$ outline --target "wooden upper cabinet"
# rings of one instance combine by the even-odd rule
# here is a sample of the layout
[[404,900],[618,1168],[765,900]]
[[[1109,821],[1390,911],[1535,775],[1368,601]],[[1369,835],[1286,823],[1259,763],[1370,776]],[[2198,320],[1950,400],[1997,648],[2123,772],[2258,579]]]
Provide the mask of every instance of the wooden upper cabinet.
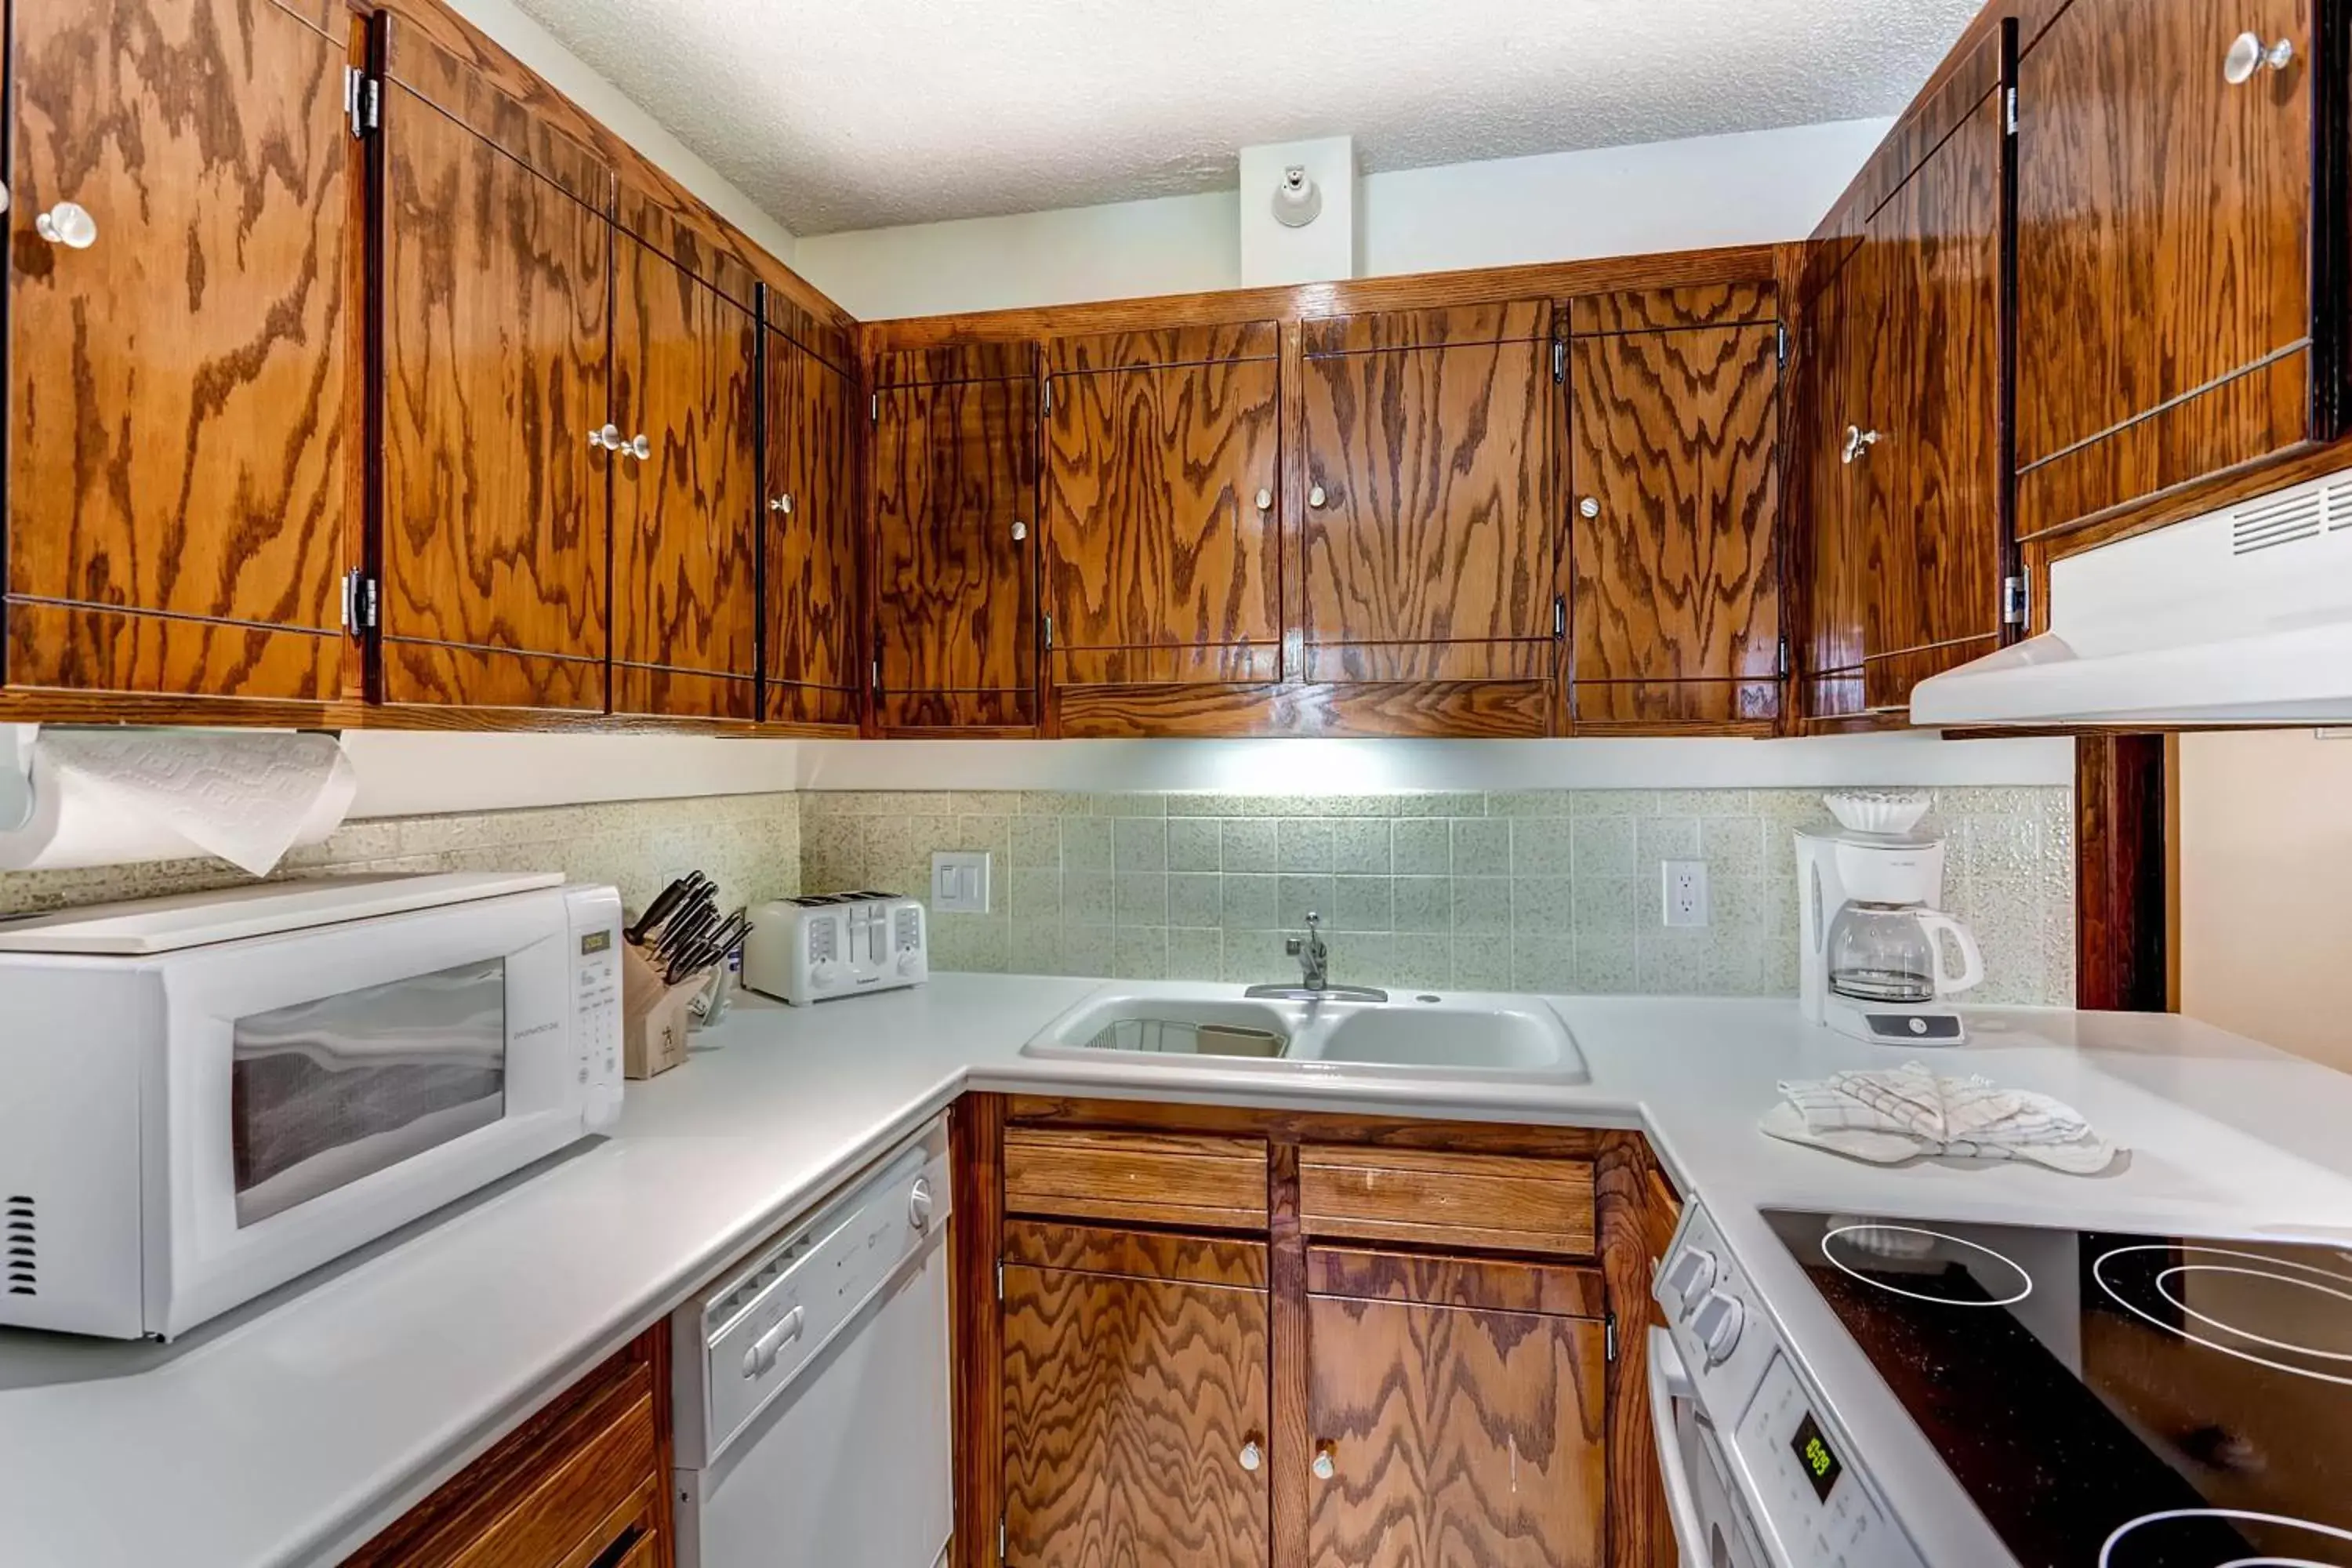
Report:
[[1269,1306],[1265,1244],[1018,1223],[1007,1226],[1001,1281],[1003,1359],[1003,1562],[1011,1568],[1062,1568],[1077,1563],[1185,1564],[1190,1568],[1267,1568],[1270,1563]]
[[751,313],[666,256],[625,232],[615,237],[614,421],[622,450],[612,455],[614,552],[613,708],[615,712],[750,721],[756,716],[756,634],[759,613],[753,558],[761,510],[755,412],[758,324]]
[[1849,266],[1816,283],[1802,309],[1804,345],[1799,357],[1801,405],[1790,424],[1800,436],[1790,460],[1799,467],[1792,490],[1797,508],[1790,529],[1796,563],[1801,563],[1803,614],[1800,696],[1803,719],[1841,720],[1860,716],[1864,706],[1864,626],[1868,586],[1861,558],[1859,476],[1850,454],[1847,420],[1860,387],[1854,345],[1870,325],[1867,303],[1857,299],[1858,273]]
[[10,686],[252,699],[335,700],[359,668],[341,625],[341,578],[357,558],[361,506],[358,154],[344,117],[344,75],[357,25],[344,7],[320,0],[45,0],[14,5],[10,103],[5,679]]
[[[2074,0],[2027,46],[2020,65],[2018,163],[2018,534],[2025,538],[2323,437],[2311,389],[2342,372],[2330,353],[2315,364],[2313,296],[2315,68],[2342,68],[2323,59],[2314,0],[2252,0],[2230,7],[2199,0]],[[2283,70],[2259,65],[2242,85],[2225,80],[2224,59],[2244,32],[2294,50]]]
[[541,123],[403,22],[390,24],[383,123],[385,257],[379,305],[383,358],[382,593],[383,697],[386,702],[601,710],[606,707],[606,595],[612,455],[597,437],[612,416],[612,171],[574,141]]
[[877,718],[885,729],[1032,729],[1038,723],[1037,504],[1039,395],[1034,349],[1027,343],[887,353],[875,364],[871,485]]
[[1771,728],[1779,717],[1780,604],[1778,547],[1780,337],[1772,287],[1763,283],[1577,298],[1569,304],[1570,639],[1569,709],[1579,731]]
[[1329,1473],[1308,1479],[1307,1568],[1418,1568],[1435,1563],[1477,1563],[1482,1568],[1598,1568],[1604,1562],[1609,1467],[1605,1425],[1606,1333],[1599,1275],[1593,1271],[1309,1249],[1307,1305],[1309,1463],[1328,1456]]
[[854,380],[847,372],[772,330],[767,334],[767,491],[765,508],[766,719],[774,722],[852,728],[858,724],[866,679],[861,650],[860,557]]
[[1266,682],[1279,678],[1281,627],[1278,561],[1279,331],[1273,321],[1237,326],[1151,331],[1053,340],[1044,349],[1050,399],[1045,446],[1045,576],[1055,687]]
[[1309,321],[1304,330],[1303,679],[1310,682],[1548,681],[1554,656],[1555,541],[1550,477],[1553,396],[1549,302],[1517,302]]

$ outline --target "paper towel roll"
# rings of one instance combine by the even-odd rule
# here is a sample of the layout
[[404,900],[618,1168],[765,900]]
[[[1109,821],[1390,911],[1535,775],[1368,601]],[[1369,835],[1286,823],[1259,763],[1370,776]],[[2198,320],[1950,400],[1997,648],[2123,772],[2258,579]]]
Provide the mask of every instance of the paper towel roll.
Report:
[[0,869],[74,868],[212,855],[255,875],[267,875],[291,848],[320,842],[344,819],[357,788],[357,776],[336,738],[323,734],[133,729],[42,731],[31,749],[32,817],[23,829],[0,835]]

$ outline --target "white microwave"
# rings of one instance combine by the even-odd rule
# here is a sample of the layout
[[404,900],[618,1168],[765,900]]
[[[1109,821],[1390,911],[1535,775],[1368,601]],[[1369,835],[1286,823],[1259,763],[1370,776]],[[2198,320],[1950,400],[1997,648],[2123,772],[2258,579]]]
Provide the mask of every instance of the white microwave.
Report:
[[328,878],[106,906],[0,924],[0,1324],[124,1338],[171,1337],[562,1148],[614,1120],[620,1107],[620,899],[611,887],[566,887],[556,875],[479,875]]

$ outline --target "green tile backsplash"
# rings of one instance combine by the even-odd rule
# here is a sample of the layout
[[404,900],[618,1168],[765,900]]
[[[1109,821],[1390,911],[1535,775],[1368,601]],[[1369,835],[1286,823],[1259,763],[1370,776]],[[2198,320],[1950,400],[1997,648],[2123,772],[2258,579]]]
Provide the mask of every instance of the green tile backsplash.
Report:
[[[1726,789],[1315,796],[1008,792],[814,792],[802,795],[802,883],[812,891],[866,886],[925,895],[934,850],[987,850],[996,858],[992,913],[931,917],[936,968],[1261,982],[1297,975],[1281,945],[1311,908],[1323,917],[1335,979],[1391,986],[1667,994],[1788,994],[1796,986],[1792,828],[1827,819],[1818,791]],[[1976,926],[1989,969],[1977,1000],[2070,1005],[2074,988],[2072,792],[2060,786],[1939,789],[1935,817],[1950,838],[1946,903]],[[1705,931],[1669,931],[1661,924],[1661,861],[1685,858],[1708,862],[1714,921]]]

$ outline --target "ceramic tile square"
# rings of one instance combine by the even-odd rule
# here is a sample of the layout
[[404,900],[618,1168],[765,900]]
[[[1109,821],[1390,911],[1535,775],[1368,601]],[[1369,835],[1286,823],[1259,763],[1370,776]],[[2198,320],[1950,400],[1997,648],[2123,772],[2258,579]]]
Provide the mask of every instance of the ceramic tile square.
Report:
[[1398,819],[1391,826],[1392,869],[1396,875],[1447,875],[1451,870],[1450,826],[1444,819]]
[[1566,936],[1572,931],[1575,914],[1573,884],[1569,877],[1514,877],[1512,883],[1512,929],[1517,932]]
[[1223,976],[1223,932],[1218,930],[1171,928],[1167,934],[1167,976],[1171,979],[1217,981]]
[[1109,926],[1114,923],[1116,906],[1116,879],[1110,872],[1083,872],[1065,870],[1062,877],[1062,917],[1065,926]]
[[1491,794],[1487,800],[1488,814],[1499,816],[1564,816],[1570,814],[1571,793],[1564,790]]
[[1454,987],[1462,990],[1486,991],[1509,991],[1512,987],[1512,947],[1507,932],[1499,931],[1472,935],[1457,934],[1454,942]]
[[1058,923],[1062,910],[1061,874],[1057,869],[1015,869],[1009,874],[1004,884],[1007,913],[1023,921],[1042,921]]
[[[1509,880],[1502,878],[1454,878],[1453,884],[1453,930],[1457,938],[1466,935],[1507,933],[1510,926]],[[1457,942],[1457,964],[1462,961],[1461,944]]]
[[1571,824],[1572,873],[1578,876],[1622,877],[1633,875],[1637,861],[1635,853],[1637,819],[1618,816],[1580,818]]
[[1284,953],[1285,933],[1269,930],[1225,932],[1223,946],[1223,976],[1227,982],[1244,984],[1297,983],[1300,973],[1297,961]]
[[1222,924],[1222,889],[1223,879],[1214,873],[1171,873],[1167,879],[1167,921],[1171,927],[1214,928]]
[[1113,868],[1113,821],[1103,818],[1072,816],[1060,818],[1062,866],[1066,871],[1108,871]]
[[1607,817],[1656,815],[1656,792],[1634,790],[1584,790],[1571,792],[1570,815],[1580,817]]
[[1114,929],[1107,919],[1099,924],[1075,925],[1066,922],[1061,934],[1062,973],[1085,976],[1110,977],[1117,974]]
[[1167,861],[1170,871],[1214,872],[1222,868],[1221,825],[1212,818],[1171,817],[1167,824]]
[[1474,817],[1487,815],[1486,795],[1474,792],[1417,792],[1391,797],[1391,807],[1399,817]]
[[1711,876],[1760,874],[1764,862],[1765,824],[1761,817],[1745,815],[1705,817],[1700,820],[1700,858],[1708,863]]
[[1639,978],[1636,940],[1631,933],[1579,931],[1574,938],[1573,989],[1580,993],[1601,994],[1631,993],[1638,989]]
[[1295,931],[1303,930],[1308,912],[1318,913],[1328,925],[1333,910],[1336,896],[1333,878],[1328,875],[1285,875],[1278,878],[1276,917],[1276,925]]
[[1127,816],[1114,821],[1114,866],[1119,872],[1146,871],[1163,872],[1168,868],[1166,819]]
[[1451,936],[1434,932],[1398,932],[1393,939],[1391,984],[1399,990],[1424,989],[1441,991],[1454,987]]
[[1169,901],[1169,877],[1163,872],[1119,872],[1115,878],[1116,921],[1119,926],[1164,926],[1168,921]]
[[1444,933],[1452,931],[1452,880],[1443,877],[1400,877],[1392,879],[1393,925],[1398,931]]
[[1333,868],[1337,873],[1387,876],[1392,869],[1391,823],[1385,817],[1373,818],[1345,818],[1333,824]]
[[1062,929],[1056,921],[1015,919],[1012,926],[1007,967],[1011,973],[1051,975],[1061,973],[1063,963]]
[[1114,950],[1114,973],[1122,978],[1160,979],[1167,976],[1169,952],[1169,932],[1162,927],[1122,926],[1116,932]]
[[1511,961],[1511,990],[1552,994],[1567,993],[1576,989],[1573,939],[1568,935],[1521,931],[1514,933]]
[[1285,819],[1278,824],[1278,869],[1284,872],[1329,872],[1333,868],[1334,826],[1328,819]]
[[1665,859],[1698,858],[1700,854],[1699,825],[1696,817],[1678,816],[1643,819],[1636,824],[1635,854],[1637,868],[1644,870]]
[[1228,931],[1272,929],[1276,922],[1277,905],[1277,879],[1270,874],[1236,874],[1229,872],[1221,877],[1221,926]]
[[1510,870],[1514,876],[1567,876],[1572,869],[1573,823],[1564,816],[1518,818],[1511,823]]
[[1452,874],[1455,877],[1498,877],[1509,874],[1511,822],[1502,819],[1455,819],[1452,824]]
[[1013,869],[1059,869],[1061,865],[1061,830],[1059,821],[1052,817],[1020,816],[1013,819],[1009,831],[1010,858]]
[[1393,983],[1394,938],[1388,933],[1355,931],[1336,933],[1328,939],[1328,974],[1335,983],[1373,985]]
[[1222,868],[1225,872],[1272,873],[1279,868],[1278,822],[1261,818],[1225,819],[1220,824]]
[[1392,930],[1392,880],[1386,877],[1342,876],[1334,879],[1333,906],[1327,913],[1331,929],[1357,932],[1384,932]]

